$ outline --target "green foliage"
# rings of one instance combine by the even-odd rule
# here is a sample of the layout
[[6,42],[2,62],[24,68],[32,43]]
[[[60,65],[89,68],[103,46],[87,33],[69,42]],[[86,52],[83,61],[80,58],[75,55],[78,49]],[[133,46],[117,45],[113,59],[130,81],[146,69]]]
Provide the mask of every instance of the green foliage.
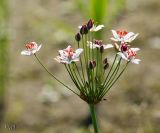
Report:
[[[84,17],[88,19],[89,18],[91,18],[95,20],[98,24],[107,23],[108,28],[115,19],[122,9],[124,9],[125,4],[125,0],[90,0],[86,1],[82,0],[76,0],[76,5],[79,10],[80,10]],[[100,39],[101,37],[102,39],[102,32],[98,32],[96,35],[96,37]]]
[[90,15],[92,18],[93,19],[97,22],[100,23],[102,23],[104,19],[106,13],[106,9],[107,9],[109,5],[109,1],[107,0],[101,0],[101,2],[98,0],[91,0],[89,1],[90,11]]

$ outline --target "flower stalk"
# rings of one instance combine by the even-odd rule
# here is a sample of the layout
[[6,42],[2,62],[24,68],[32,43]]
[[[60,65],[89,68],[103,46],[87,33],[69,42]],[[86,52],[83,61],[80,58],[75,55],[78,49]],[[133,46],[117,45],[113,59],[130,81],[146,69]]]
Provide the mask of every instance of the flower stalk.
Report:
[[96,115],[95,105],[94,104],[90,104],[89,107],[90,107],[90,111],[93,125],[94,131],[94,133],[99,133],[98,129],[98,125]]
[[37,56],[38,55],[34,54],[35,57],[39,63],[46,71],[49,75],[61,84],[65,87],[71,91],[75,94],[79,96],[79,94],[78,94],[71,89],[71,88],[66,85],[61,81],[54,76],[43,64]]

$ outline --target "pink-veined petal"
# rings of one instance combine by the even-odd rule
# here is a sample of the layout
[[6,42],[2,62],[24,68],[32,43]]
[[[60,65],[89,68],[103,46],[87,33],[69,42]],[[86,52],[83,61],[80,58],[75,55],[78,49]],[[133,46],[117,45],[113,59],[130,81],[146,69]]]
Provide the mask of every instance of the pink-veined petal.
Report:
[[69,50],[71,48],[71,44],[70,46],[69,44],[65,50]]
[[79,56],[83,51],[84,50],[80,48],[76,50],[72,57],[72,61],[73,60],[77,58],[79,58]]
[[62,50],[58,50],[59,54],[62,55],[64,54],[64,51]]

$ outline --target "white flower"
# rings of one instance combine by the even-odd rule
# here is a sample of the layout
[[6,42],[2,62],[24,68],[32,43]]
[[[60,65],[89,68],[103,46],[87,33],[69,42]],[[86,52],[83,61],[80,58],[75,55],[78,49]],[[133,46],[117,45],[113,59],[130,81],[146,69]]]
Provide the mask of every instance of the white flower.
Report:
[[96,32],[100,30],[105,26],[103,25],[97,25],[99,26],[94,25],[93,26],[90,30],[92,32]]
[[102,44],[102,41],[100,40],[95,40],[95,43],[94,43],[87,41],[88,45],[88,47],[89,45],[91,49],[98,48],[100,48],[102,45],[104,49],[112,48],[113,46],[114,45],[110,44],[105,45],[107,44]]
[[125,43],[123,42],[129,43],[133,41],[138,35],[138,33],[136,34],[132,32],[123,31],[119,31],[111,30],[113,35],[114,36],[110,39],[116,42],[120,42]]
[[121,56],[124,60],[130,61],[135,64],[140,64],[138,63],[142,60],[138,59],[136,59],[136,57],[137,53],[135,53],[141,49],[138,48],[131,48],[126,51],[124,52],[118,52],[117,54]]
[[70,45],[65,49],[63,50],[59,50],[59,56],[58,56],[54,59],[60,63],[66,64],[70,64],[70,63],[79,61],[79,57],[80,55],[83,51],[84,50],[80,48],[75,51],[74,52]]
[[41,46],[42,45],[37,46],[39,45],[35,42],[30,42],[26,44],[26,49],[28,50],[23,50],[21,53],[21,55],[29,56],[34,54],[38,51],[40,50]]
[[[97,26],[93,24],[92,28],[89,30],[92,32],[96,32],[100,30],[105,26],[103,25],[99,25]],[[82,26],[78,26],[78,27],[80,30]]]

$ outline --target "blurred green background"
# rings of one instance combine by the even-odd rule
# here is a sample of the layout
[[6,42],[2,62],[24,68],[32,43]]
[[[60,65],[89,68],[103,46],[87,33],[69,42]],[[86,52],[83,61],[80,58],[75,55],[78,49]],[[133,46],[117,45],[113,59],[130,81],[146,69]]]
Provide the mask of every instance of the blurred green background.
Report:
[[133,47],[140,47],[141,49],[137,56],[142,60],[140,65],[130,64],[125,73],[118,82],[105,97],[108,101],[102,101],[98,107],[98,117],[101,133],[160,133],[160,63],[159,59],[160,55],[160,0],[70,0],[0,0],[0,113],[1,133],[11,133],[9,127],[16,125],[15,133],[92,133],[92,126],[87,129],[81,125],[88,115],[88,106],[76,96],[54,81],[47,74],[35,60],[33,57],[25,57],[20,55],[20,51],[24,49],[24,44],[30,41],[35,41],[43,44],[42,48],[38,54],[45,64],[58,78],[74,87],[63,66],[54,61],[54,57],[57,56],[57,50],[65,47],[69,44],[76,46],[74,39],[74,35],[78,30],[77,26],[85,22],[90,18],[94,18],[97,23],[105,25],[105,29],[96,36],[98,38],[103,38],[105,43],[110,43],[111,29],[123,29],[140,34],[137,39],[132,43]]

